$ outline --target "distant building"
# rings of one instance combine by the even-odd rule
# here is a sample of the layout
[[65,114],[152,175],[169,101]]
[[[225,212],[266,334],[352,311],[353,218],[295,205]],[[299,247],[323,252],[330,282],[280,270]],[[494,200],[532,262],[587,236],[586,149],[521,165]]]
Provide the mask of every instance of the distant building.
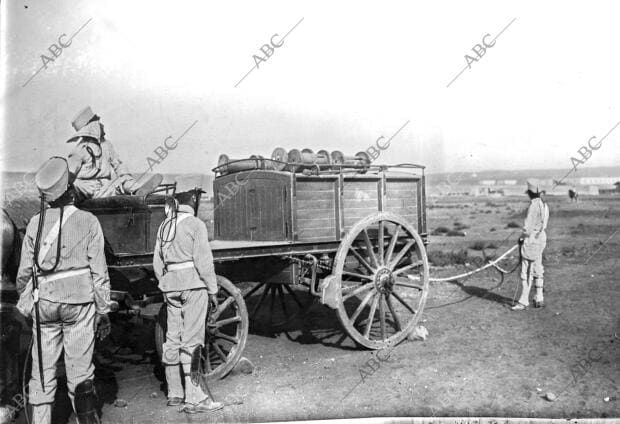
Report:
[[515,179],[511,179],[509,180],[505,180],[502,182],[506,185],[515,185],[517,184],[517,180]]
[[606,185],[610,186],[619,181],[620,181],[620,177],[583,177],[579,178],[572,178],[571,180],[573,184],[580,185]]
[[479,183],[480,185],[485,186],[494,185],[496,184],[496,180],[481,180]]

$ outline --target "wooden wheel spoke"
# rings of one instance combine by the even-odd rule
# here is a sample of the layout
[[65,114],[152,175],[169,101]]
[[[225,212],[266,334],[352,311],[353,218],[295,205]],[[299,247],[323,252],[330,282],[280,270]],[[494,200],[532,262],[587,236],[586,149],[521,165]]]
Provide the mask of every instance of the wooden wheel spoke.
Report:
[[351,247],[350,249],[351,253],[355,256],[358,261],[372,273],[374,273],[375,268],[372,267],[355,249],[356,248]]
[[218,337],[222,339],[227,340],[235,344],[237,344],[239,343],[239,339],[237,337],[231,336],[227,334],[223,333],[218,330],[218,331],[215,332],[215,337]]
[[370,300],[375,293],[371,290],[364,298],[357,308],[353,314],[350,319],[350,320],[353,325],[364,308]]
[[[424,290],[424,286],[416,284],[408,282],[407,280],[402,281],[402,279],[398,278],[396,278],[394,284],[396,286],[400,286],[409,288],[413,288],[422,291]],[[406,281],[407,281],[407,282],[403,282]]]
[[227,359],[227,356],[220,345],[216,343],[213,344],[213,345],[216,352],[225,363]]
[[378,267],[378,262],[371,242],[366,228],[364,228],[363,231],[364,242],[365,242],[369,258],[371,262],[374,267]]
[[343,296],[342,299],[343,302],[356,295],[365,291],[373,288],[375,284],[371,283],[366,283]]
[[262,304],[266,297],[269,291],[270,287],[266,284],[265,287],[258,302],[257,303],[254,307],[250,315],[250,318],[254,319],[253,318],[257,312],[261,304]]
[[288,292],[300,308],[300,309],[304,309],[304,307],[294,292],[288,285],[289,284],[285,284],[284,286],[283,284],[284,289]]
[[211,315],[211,319],[215,321],[221,314],[224,310],[234,302],[234,298],[230,295],[225,301],[220,303],[218,306],[216,311]]
[[420,260],[413,263],[393,271],[393,275],[395,276],[416,267],[423,265],[423,261],[421,260]]
[[373,280],[373,277],[370,276],[343,270],[341,274],[346,275],[358,278],[364,280]]
[[269,321],[270,326],[272,322],[274,308],[276,293],[276,286],[274,285],[270,285],[270,289],[271,293],[270,302]]
[[209,325],[210,327],[214,327],[219,328],[227,325],[233,323],[237,323],[242,321],[241,317],[236,315],[236,316],[229,318],[228,318],[221,320]]
[[385,339],[386,329],[385,311],[384,302],[381,301],[383,297],[383,293],[378,296],[380,297],[379,306],[379,313],[380,323],[381,335],[383,341]]
[[395,311],[390,298],[386,296],[386,302],[388,306],[390,312],[393,318],[397,328],[399,332],[400,331],[402,330],[402,326],[398,317]]
[[207,343],[205,347],[206,351],[205,360],[207,371],[207,373],[210,373],[212,370],[211,362],[210,358],[209,343]]
[[281,306],[285,316],[286,317],[288,318],[288,315],[286,307],[286,303],[284,297],[284,292],[280,284],[279,286],[278,284],[277,288],[280,300]]
[[379,223],[378,238],[378,256],[380,264],[382,265],[385,263],[384,254],[384,221],[380,221]]
[[391,258],[393,254],[395,246],[397,241],[401,226],[397,225],[390,241],[385,257],[385,263],[390,263]]
[[369,313],[368,320],[364,333],[365,338],[369,338],[369,337],[373,322],[375,313],[380,297],[381,296],[375,296]]
[[261,283],[259,284],[258,284],[245,294],[243,295],[244,299],[245,299],[254,293],[261,288],[261,287],[265,285],[265,283]]
[[400,251],[393,260],[389,263],[388,267],[393,270],[400,261],[415,243],[415,240],[409,240],[407,243]]
[[415,314],[416,313],[414,309],[413,309],[401,298],[402,297],[395,292],[393,290],[391,293],[392,297],[393,296],[404,306],[413,314]]

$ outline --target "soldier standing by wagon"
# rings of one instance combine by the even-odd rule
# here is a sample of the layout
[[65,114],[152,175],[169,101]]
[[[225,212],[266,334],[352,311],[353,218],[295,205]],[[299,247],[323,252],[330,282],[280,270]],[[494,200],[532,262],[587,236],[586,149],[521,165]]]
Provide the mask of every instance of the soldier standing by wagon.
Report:
[[[184,402],[183,412],[192,413],[213,411],[223,407],[222,402],[216,402],[205,393],[201,386],[194,385],[191,378],[191,370],[192,356],[197,348],[204,346],[206,321],[209,308],[217,308],[217,283],[212,254],[209,244],[206,226],[195,214],[199,192],[196,190],[179,194],[176,200],[170,198],[166,205],[166,217],[159,229],[153,257],[153,268],[166,301],[167,313],[167,330],[162,356],[168,388],[168,406],[178,406]],[[183,391],[182,377],[186,383]]]
[[522,259],[521,268],[522,291],[517,304],[512,307],[512,310],[525,310],[529,304],[529,295],[533,282],[536,289],[534,297],[534,307],[544,307],[543,286],[543,276],[544,270],[542,262],[542,257],[544,249],[546,245],[546,232],[549,216],[549,209],[546,203],[540,198],[541,192],[539,185],[535,182],[527,181],[527,193],[531,201],[525,221],[522,236],[523,242],[521,248]]
[[73,194],[70,188],[67,162],[64,158],[54,157],[43,164],[36,175],[35,181],[41,197],[41,210],[29,222],[23,242],[16,284],[20,297],[17,307],[22,314],[34,319],[33,332],[32,373],[29,385],[29,401],[33,406],[33,423],[50,423],[56,387],[56,365],[63,351],[69,393],[80,424],[99,422],[95,407],[96,397],[93,384],[94,368],[92,361],[96,331],[101,339],[109,333],[110,323],[107,314],[111,307],[109,281],[104,252],[104,238],[99,222],[91,213],[79,210],[73,205]]

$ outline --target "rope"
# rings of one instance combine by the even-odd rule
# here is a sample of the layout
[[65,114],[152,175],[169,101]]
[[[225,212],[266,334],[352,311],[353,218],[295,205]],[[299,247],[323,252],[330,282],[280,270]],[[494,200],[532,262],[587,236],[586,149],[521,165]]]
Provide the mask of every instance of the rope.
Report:
[[461,279],[477,273],[483,270],[492,266],[496,268],[500,272],[503,274],[508,274],[514,271],[516,267],[511,271],[507,271],[496,265],[499,262],[503,259],[514,250],[520,246],[517,244],[508,250],[498,258],[490,262],[483,266],[469,272],[449,277],[441,278],[429,278],[429,282],[446,282]]

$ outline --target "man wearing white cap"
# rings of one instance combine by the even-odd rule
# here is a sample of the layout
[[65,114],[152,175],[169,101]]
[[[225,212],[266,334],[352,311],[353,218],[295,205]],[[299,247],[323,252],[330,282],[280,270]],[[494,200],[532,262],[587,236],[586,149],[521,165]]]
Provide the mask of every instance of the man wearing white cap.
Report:
[[77,143],[68,158],[69,172],[74,179],[73,184],[80,199],[111,196],[117,194],[131,194],[146,195],[161,183],[161,175],[157,174],[149,178],[145,183],[138,185],[120,158],[110,141],[106,139],[103,123],[101,124],[99,116],[93,113],[90,107],[86,107],[78,113],[71,123],[76,132],[67,142],[73,142]]
[[534,307],[544,307],[543,286],[543,276],[544,270],[542,262],[543,251],[546,245],[546,232],[549,216],[549,209],[546,203],[544,203],[540,197],[541,191],[537,182],[533,181],[527,181],[527,193],[531,201],[525,221],[522,235],[523,243],[521,247],[522,260],[521,269],[522,291],[517,304],[512,307],[512,310],[525,310],[529,304],[529,295],[531,288],[533,282],[536,289],[534,297]]
[[33,406],[34,423],[50,423],[56,388],[56,365],[63,351],[69,393],[80,424],[99,422],[95,407],[96,400],[93,382],[94,370],[92,359],[96,332],[103,339],[109,332],[111,324],[107,315],[111,308],[109,279],[104,253],[104,240],[101,226],[93,214],[73,207],[73,194],[70,188],[67,162],[64,158],[54,157],[44,163],[36,174],[35,182],[41,197],[41,211],[30,220],[23,242],[16,284],[20,296],[17,307],[23,315],[34,319],[33,331],[32,372],[29,387],[29,401]]

